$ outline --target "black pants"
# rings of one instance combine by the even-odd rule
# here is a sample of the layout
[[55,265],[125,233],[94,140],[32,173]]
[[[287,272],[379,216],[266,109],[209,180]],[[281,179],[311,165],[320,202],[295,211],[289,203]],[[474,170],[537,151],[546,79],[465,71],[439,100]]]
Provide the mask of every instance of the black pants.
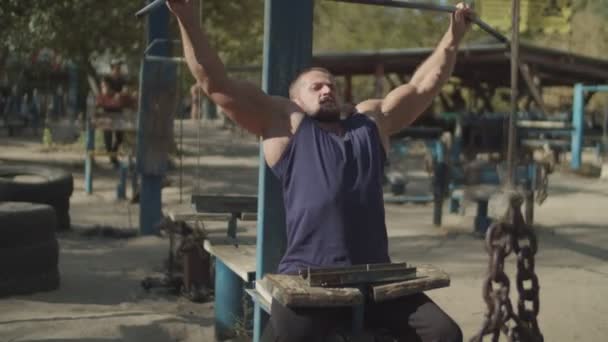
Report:
[[[457,324],[428,297],[423,294],[416,294],[391,301],[367,304],[365,316],[366,329],[387,331],[390,335],[398,341],[451,342],[462,342],[462,333]],[[280,342],[317,341],[321,342],[336,329],[343,328],[349,329],[351,326],[352,308],[288,308],[273,300],[270,320],[265,329],[262,338],[262,342]]]
[[107,152],[117,152],[119,147],[123,140],[124,133],[121,131],[104,130],[104,141],[105,147]]

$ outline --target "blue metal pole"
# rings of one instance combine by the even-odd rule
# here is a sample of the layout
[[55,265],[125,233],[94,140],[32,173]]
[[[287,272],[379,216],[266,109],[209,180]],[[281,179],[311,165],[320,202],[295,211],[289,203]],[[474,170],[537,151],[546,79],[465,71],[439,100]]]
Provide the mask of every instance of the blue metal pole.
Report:
[[117,186],[117,198],[118,200],[122,200],[126,199],[126,190],[127,182],[128,168],[128,164],[124,161],[120,163],[119,168],[119,182]]
[[[286,1],[282,0],[265,0],[265,26],[263,76],[263,88],[270,95],[288,96],[288,87],[290,82],[300,70],[310,65],[312,56],[313,0]],[[285,249],[285,218],[280,183],[272,173],[264,161],[262,146],[260,144],[260,158],[258,198],[257,246],[256,255],[256,279],[260,279],[268,272],[274,272]],[[260,341],[262,330],[268,317],[263,311],[260,306],[256,304],[254,315],[254,342]]]
[[223,340],[231,338],[235,336],[235,327],[243,317],[243,307],[242,303],[243,295],[243,280],[229,268],[218,258],[216,258],[215,265],[215,336],[217,340]]
[[584,86],[584,90],[588,91],[597,92],[608,92],[608,85],[596,85],[594,86]]
[[88,194],[92,194],[93,190],[93,176],[92,172],[93,164],[93,155],[95,148],[95,130],[92,124],[91,119],[93,115],[93,111],[95,110],[94,103],[93,95],[89,94],[87,101],[87,107],[85,123],[86,131],[86,141],[85,174],[85,192]]
[[205,97],[204,100],[204,117],[208,120],[213,120],[217,118],[217,108],[216,104],[209,100],[209,98]]
[[[164,175],[159,172],[153,173],[146,172],[142,167],[147,141],[145,141],[143,132],[149,126],[146,121],[149,101],[149,90],[143,86],[145,82],[144,78],[151,72],[152,66],[144,60],[142,63],[140,77],[140,98],[138,139],[137,148],[138,148],[137,157],[138,168],[141,173],[140,208],[140,232],[145,235],[158,234],[157,224],[162,219],[161,207],[161,200],[162,180]],[[149,44],[156,39],[169,39],[169,13],[168,8],[164,7],[156,10],[150,13],[147,18],[147,43]],[[170,56],[169,44],[157,44],[150,49],[149,53],[156,56]],[[167,82],[163,86],[174,86],[175,73],[168,72],[163,74]]]
[[583,136],[584,132],[584,89],[583,84],[577,83],[574,88],[572,123],[573,128],[571,146],[571,169],[576,170],[580,169],[582,161]]
[[448,165],[445,160],[444,144],[439,140],[435,140],[433,147],[434,164],[433,187],[434,188],[433,195],[434,199],[433,222],[434,226],[441,226],[442,218],[442,212],[445,192],[448,185],[449,169]]

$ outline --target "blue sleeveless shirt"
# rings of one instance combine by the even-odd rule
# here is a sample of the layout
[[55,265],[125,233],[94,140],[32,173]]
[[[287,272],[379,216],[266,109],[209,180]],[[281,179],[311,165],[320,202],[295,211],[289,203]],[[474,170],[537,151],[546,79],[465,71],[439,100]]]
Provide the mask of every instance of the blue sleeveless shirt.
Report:
[[342,121],[345,133],[342,137],[321,128],[314,119],[305,116],[279,161],[272,169],[282,183],[287,229],[287,242],[286,251],[279,265],[278,272],[291,274],[307,267],[326,267],[389,262],[387,236],[383,200],[382,179],[386,157],[376,124],[365,115],[355,114]]

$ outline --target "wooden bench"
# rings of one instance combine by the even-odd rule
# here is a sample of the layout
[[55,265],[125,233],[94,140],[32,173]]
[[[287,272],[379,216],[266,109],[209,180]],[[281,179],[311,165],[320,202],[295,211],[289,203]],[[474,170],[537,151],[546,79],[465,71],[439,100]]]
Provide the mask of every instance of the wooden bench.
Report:
[[[223,340],[234,336],[236,327],[241,324],[244,316],[243,301],[245,289],[251,287],[255,279],[256,265],[256,243],[255,238],[247,240],[243,238],[237,239],[238,220],[245,221],[257,221],[257,196],[221,195],[193,194],[190,202],[195,212],[181,213],[169,212],[169,218],[174,221],[195,222],[205,228],[206,238],[204,242],[204,249],[215,259],[215,335],[218,340]],[[227,221],[227,235],[221,236],[211,236],[204,223],[209,221]]]
[[192,194],[191,202],[197,214],[208,215],[217,215],[217,219],[227,219],[228,223],[227,231],[227,235],[233,239],[236,245],[237,233],[237,220],[248,220],[253,221],[257,220],[257,196],[229,195],[218,195]]
[[[268,274],[262,279],[257,281],[255,289],[266,302],[270,303],[273,299],[286,306],[303,307],[320,307],[353,306],[364,303],[366,294],[359,289],[351,287],[331,288],[309,286],[304,278],[298,275]],[[380,302],[434,289],[450,286],[450,278],[448,274],[433,265],[421,265],[416,267],[416,277],[410,280],[388,283],[370,285],[370,299],[376,302]]]
[[352,324],[352,335],[357,336],[363,334],[365,303],[369,301],[380,302],[430,290],[450,286],[450,279],[448,274],[432,265],[419,265],[416,270],[416,277],[410,280],[379,284],[369,284],[365,290],[353,287],[330,288],[322,287],[312,287],[299,275],[266,274],[263,279],[256,281],[255,288],[246,291],[259,306],[270,315],[271,312],[271,304],[274,299],[284,306],[299,307],[351,307],[353,315]]

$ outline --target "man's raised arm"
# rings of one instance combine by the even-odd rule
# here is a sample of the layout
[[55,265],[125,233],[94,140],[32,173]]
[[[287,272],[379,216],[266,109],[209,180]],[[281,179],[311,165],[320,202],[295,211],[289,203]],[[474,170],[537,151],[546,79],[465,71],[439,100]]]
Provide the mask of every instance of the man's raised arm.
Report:
[[458,9],[452,16],[449,28],[434,51],[419,67],[414,74],[409,83],[405,84],[394,89],[383,100],[368,100],[357,106],[359,110],[365,112],[378,112],[379,126],[385,135],[390,135],[408,126],[430,105],[452,73],[456,58],[458,45],[471,24],[467,17],[473,15],[471,9],[461,3],[457,5]]
[[261,137],[269,126],[273,115],[279,110],[279,102],[266,94],[256,86],[247,82],[230,79],[227,74],[223,63],[214,49],[210,47],[209,40],[196,19],[191,0],[169,0],[168,5],[177,18],[179,25],[185,58],[189,68],[196,80],[208,97],[224,111],[228,117],[247,130]]

